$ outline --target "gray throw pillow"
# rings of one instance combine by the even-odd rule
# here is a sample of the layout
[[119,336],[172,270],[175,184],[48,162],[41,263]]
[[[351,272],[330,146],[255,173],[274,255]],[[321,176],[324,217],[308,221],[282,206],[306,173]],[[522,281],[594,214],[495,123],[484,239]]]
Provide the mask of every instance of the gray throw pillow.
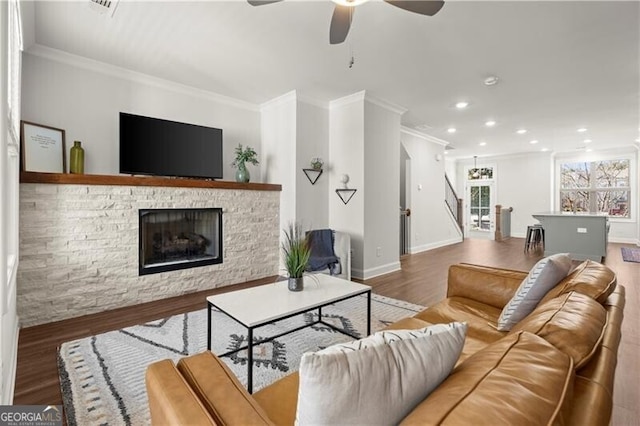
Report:
[[566,254],[556,254],[545,258],[536,263],[519,287],[512,299],[508,302],[502,311],[498,320],[497,329],[501,331],[509,331],[512,327],[523,319],[532,312],[546,293],[558,284],[561,280],[567,276],[572,266],[570,257]]

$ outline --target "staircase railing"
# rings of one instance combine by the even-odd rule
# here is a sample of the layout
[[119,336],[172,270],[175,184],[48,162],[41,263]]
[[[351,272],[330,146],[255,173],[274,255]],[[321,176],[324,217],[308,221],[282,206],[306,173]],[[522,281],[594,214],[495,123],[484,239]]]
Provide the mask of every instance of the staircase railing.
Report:
[[458,197],[447,175],[445,173],[445,203],[448,207],[456,222],[459,228],[462,235],[464,236],[463,227],[463,206],[462,199],[458,198]]

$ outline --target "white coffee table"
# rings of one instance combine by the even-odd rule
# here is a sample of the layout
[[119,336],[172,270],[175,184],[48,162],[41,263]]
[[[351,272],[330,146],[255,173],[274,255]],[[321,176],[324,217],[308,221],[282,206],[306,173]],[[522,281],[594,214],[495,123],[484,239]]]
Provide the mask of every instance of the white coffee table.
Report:
[[[252,374],[253,366],[253,346],[267,342],[282,336],[319,323],[356,339],[360,338],[321,320],[322,318],[322,307],[367,293],[367,336],[371,331],[371,287],[323,274],[315,274],[304,278],[304,289],[299,292],[288,291],[286,280],[274,283],[207,297],[208,326],[207,333],[207,349],[211,351],[212,307],[217,309],[247,328],[248,333],[246,346],[218,355],[225,356],[247,349],[248,378],[247,387],[248,392],[252,394],[253,380]],[[318,320],[312,323],[303,325],[271,337],[254,341],[253,334],[255,328],[292,317],[316,309],[318,310]]]

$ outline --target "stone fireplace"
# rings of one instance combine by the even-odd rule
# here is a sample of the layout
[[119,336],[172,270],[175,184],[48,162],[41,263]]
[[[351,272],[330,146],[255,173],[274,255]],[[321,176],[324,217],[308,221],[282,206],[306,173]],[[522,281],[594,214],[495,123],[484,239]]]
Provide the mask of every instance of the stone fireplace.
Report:
[[[279,244],[280,231],[279,212],[281,186],[261,183],[239,184],[235,182],[145,177],[36,173],[21,174],[20,197],[20,261],[18,267],[17,302],[21,325],[26,327],[221,287],[277,275],[280,255]],[[160,224],[168,228],[174,221],[188,217],[189,227],[180,231],[168,230],[177,236],[169,238],[170,245],[164,249],[167,260],[154,262],[156,272],[163,262],[177,263],[171,256],[178,254],[181,248],[196,247],[190,257],[203,256],[210,264],[193,268],[140,275],[140,233],[141,209],[155,213],[149,217],[152,242],[154,233],[164,234]],[[186,241],[179,234],[200,234],[211,242],[202,254],[202,240]],[[160,212],[174,212],[182,208],[182,215],[167,215]]]
[[222,263],[223,244],[222,233],[222,208],[176,208],[172,209],[139,209],[139,274],[143,275]]

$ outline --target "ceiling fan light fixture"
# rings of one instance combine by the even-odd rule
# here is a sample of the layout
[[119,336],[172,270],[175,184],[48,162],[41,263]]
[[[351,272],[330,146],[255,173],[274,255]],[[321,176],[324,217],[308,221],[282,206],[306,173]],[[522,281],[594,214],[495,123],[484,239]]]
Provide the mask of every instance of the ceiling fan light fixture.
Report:
[[354,7],[362,4],[370,0],[331,0],[336,4],[342,6],[350,7]]

